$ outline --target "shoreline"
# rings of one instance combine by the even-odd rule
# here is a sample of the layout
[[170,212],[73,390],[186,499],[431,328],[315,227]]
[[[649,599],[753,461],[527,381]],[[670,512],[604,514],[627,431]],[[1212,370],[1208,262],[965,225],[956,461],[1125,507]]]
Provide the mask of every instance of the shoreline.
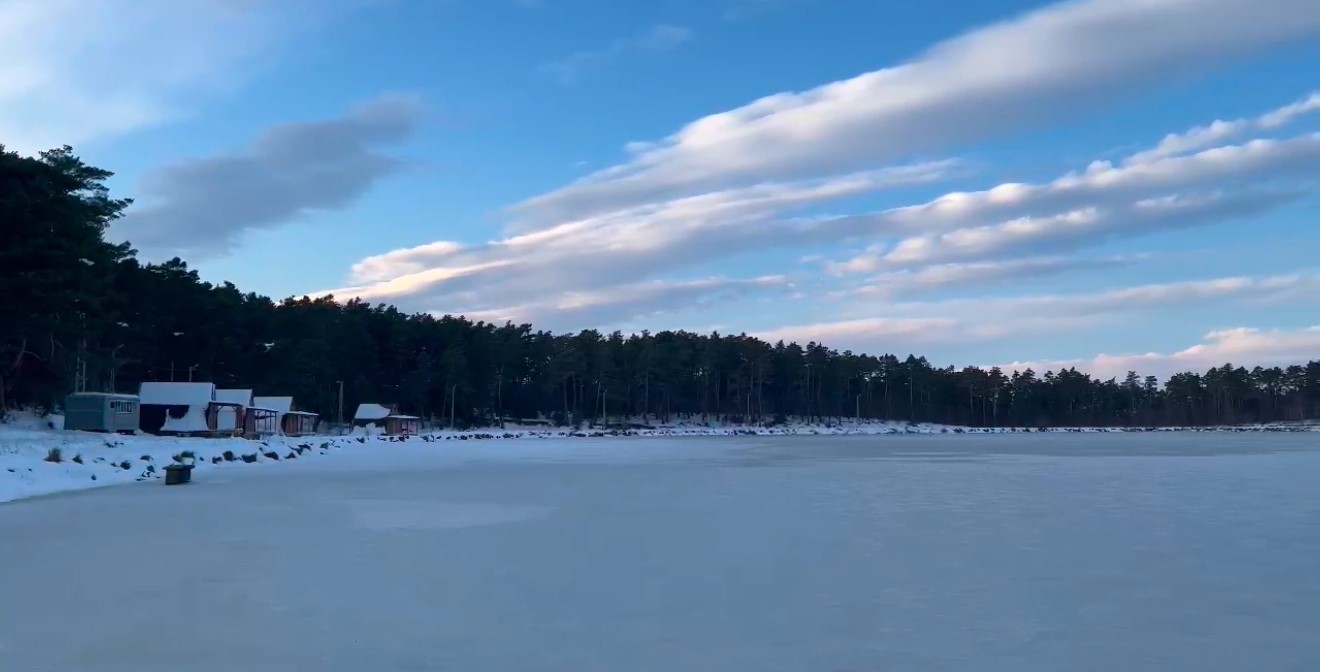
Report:
[[29,421],[26,428],[16,424],[0,425],[0,504],[68,491],[161,480],[164,467],[186,452],[193,453],[198,471],[224,470],[294,461],[358,448],[368,450],[391,446],[418,448],[430,444],[457,442],[553,442],[597,439],[759,437],[1015,435],[1066,434],[1101,434],[1203,432],[1232,433],[1291,433],[1320,431],[1320,425],[1261,425],[1214,427],[1102,428],[977,428],[940,425],[879,422],[852,424],[794,424],[771,427],[741,426],[687,426],[640,429],[499,428],[426,432],[411,436],[383,436],[361,427],[354,434],[254,439],[111,435],[36,427]]

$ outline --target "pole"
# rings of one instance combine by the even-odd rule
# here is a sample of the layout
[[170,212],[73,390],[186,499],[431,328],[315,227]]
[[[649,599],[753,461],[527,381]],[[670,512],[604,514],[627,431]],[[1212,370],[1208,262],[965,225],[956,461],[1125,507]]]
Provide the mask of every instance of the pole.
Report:
[[337,423],[342,431],[343,421],[343,409],[344,387],[344,381],[338,381],[338,392],[337,415]]

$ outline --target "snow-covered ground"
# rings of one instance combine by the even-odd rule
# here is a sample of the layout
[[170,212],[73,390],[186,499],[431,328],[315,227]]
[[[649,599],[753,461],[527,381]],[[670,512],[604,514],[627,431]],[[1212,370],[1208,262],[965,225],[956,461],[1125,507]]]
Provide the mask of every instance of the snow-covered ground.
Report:
[[798,672],[818,670],[939,670],[969,672],[1320,670],[1320,585],[1314,565],[1320,554],[1320,447],[1313,433],[1065,434],[702,438],[471,440],[347,443],[297,459],[212,467],[183,488],[130,485],[0,505],[0,670],[156,671],[301,670],[558,670],[578,672]]
[[[190,451],[194,456],[197,474],[216,469],[249,469],[283,462],[285,471],[296,469],[292,462],[344,451],[364,451],[369,460],[383,455],[382,447],[416,446],[420,450],[439,450],[437,443],[479,441],[489,450],[510,450],[502,445],[510,441],[660,437],[944,435],[955,434],[1018,434],[1042,431],[1019,428],[976,429],[934,424],[874,421],[819,423],[796,421],[780,426],[725,425],[688,420],[648,429],[576,429],[541,427],[514,427],[466,431],[433,431],[406,439],[385,437],[363,430],[352,436],[272,437],[261,440],[159,437],[144,435],[123,436],[61,430],[61,417],[42,418],[28,413],[16,415],[0,427],[0,502],[65,491],[163,479],[163,468]],[[1192,431],[1189,428],[1129,429],[1062,428],[1043,430],[1048,433],[1083,433]],[[1320,426],[1260,426],[1217,428],[1221,431],[1275,431],[1318,430]],[[1196,428],[1196,431],[1216,431],[1216,428]]]

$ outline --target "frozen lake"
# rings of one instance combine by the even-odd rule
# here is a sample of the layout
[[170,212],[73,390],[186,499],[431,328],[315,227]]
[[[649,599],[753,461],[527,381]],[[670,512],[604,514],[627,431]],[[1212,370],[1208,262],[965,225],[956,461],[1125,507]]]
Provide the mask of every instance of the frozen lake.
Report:
[[203,474],[190,487],[128,486],[0,504],[0,671],[455,671],[970,672],[1318,670],[1320,659],[1320,434],[1146,434],[674,439],[484,442],[480,446],[424,444],[421,449],[303,461],[295,467]]

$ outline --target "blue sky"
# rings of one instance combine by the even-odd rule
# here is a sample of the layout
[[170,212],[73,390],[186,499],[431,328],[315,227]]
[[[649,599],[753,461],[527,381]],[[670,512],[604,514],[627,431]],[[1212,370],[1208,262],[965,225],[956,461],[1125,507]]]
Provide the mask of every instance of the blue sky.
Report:
[[1121,0],[882,3],[847,0],[673,0],[639,3],[592,0],[0,0],[0,95],[0,142],[25,153],[69,142],[91,163],[116,171],[114,190],[138,201],[110,237],[131,240],[150,261],[181,255],[210,279],[279,297],[334,291],[411,310],[520,321],[556,330],[718,329],[863,351],[925,354],[939,365],[1078,366],[1107,377],[1134,368],[1156,374],[1223,363],[1280,364],[1320,356],[1320,222],[1320,79],[1320,5],[1310,0]]

